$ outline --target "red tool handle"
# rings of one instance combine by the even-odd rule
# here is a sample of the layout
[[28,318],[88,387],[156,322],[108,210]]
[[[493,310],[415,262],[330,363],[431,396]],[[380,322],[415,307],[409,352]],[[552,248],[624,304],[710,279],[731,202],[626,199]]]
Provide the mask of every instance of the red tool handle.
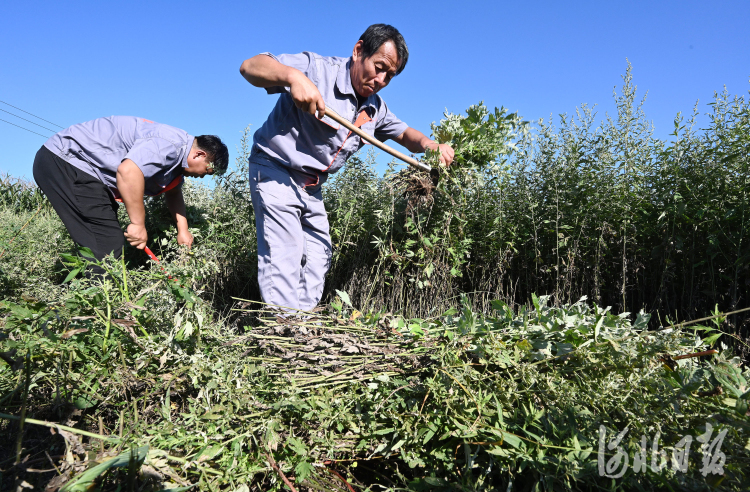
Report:
[[162,271],[167,275],[167,278],[172,280],[176,282],[182,286],[178,280],[169,275],[165,268],[160,264],[160,260],[156,256],[148,247],[144,247],[144,251],[149,257],[149,258],[157,263]]
[[160,263],[159,259],[158,259],[148,247],[144,247],[144,252],[148,255],[150,259],[158,263]]

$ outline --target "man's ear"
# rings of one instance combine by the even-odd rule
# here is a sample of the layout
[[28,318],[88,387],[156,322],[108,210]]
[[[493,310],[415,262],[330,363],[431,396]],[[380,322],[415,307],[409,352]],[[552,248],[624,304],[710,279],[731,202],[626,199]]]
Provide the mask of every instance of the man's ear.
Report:
[[362,55],[363,40],[359,40],[355,45],[353,49],[352,57],[354,61],[358,60]]
[[203,150],[197,147],[196,147],[192,149],[194,159],[197,159],[201,157],[205,160],[207,156],[207,153]]

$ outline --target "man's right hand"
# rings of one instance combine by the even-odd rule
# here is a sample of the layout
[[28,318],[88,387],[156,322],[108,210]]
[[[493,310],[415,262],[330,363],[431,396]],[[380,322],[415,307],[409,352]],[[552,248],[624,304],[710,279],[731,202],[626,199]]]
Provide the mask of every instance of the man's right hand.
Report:
[[315,116],[318,112],[318,118],[322,118],[325,114],[325,104],[322,96],[313,82],[302,72],[296,69],[282,64],[266,54],[259,54],[243,62],[240,68],[240,72],[247,81],[257,87],[267,88],[280,86],[289,87],[291,97],[298,108]]
[[133,161],[129,159],[124,159],[117,170],[117,187],[130,219],[131,223],[127,228],[124,236],[131,245],[141,250],[146,247],[147,235],[145,227],[145,218],[144,195],[145,181],[143,173]]
[[290,88],[290,94],[295,104],[298,108],[315,116],[317,111],[318,118],[322,118],[325,114],[325,103],[318,89],[312,81],[301,72],[295,70],[296,74],[292,76]]
[[138,249],[142,250],[146,247],[147,239],[148,239],[147,232],[145,226],[133,224],[132,223],[127,226],[126,233],[125,231],[124,235],[126,239],[130,244]]

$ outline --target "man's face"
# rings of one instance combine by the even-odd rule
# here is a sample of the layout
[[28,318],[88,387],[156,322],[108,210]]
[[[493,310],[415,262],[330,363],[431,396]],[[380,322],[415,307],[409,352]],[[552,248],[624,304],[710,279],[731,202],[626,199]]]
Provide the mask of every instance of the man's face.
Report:
[[364,98],[376,93],[387,85],[396,74],[399,66],[397,51],[392,41],[388,41],[382,44],[379,49],[368,58],[364,58],[362,51],[363,41],[358,41],[353,50],[352,63],[350,71],[352,85],[357,93]]
[[189,152],[187,161],[188,167],[183,169],[183,175],[190,177],[195,177],[202,178],[208,174],[215,174],[212,165],[208,161],[206,152],[198,148],[194,145]]

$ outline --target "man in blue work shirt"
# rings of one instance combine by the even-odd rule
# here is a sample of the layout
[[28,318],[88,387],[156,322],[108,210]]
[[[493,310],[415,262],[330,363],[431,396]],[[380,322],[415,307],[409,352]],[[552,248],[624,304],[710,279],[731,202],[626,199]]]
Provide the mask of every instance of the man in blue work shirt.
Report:
[[[181,187],[185,176],[198,177],[225,171],[228,163],[228,150],[217,136],[192,136],[180,129],[141,118],[125,116],[110,116],[72,126],[52,136],[37,153],[33,168],[34,179],[45,194],[60,217],[75,243],[90,249],[98,261],[111,252],[119,258],[126,240],[138,249],[145,249],[148,236],[145,227],[144,195],[152,196],[164,193],[168,207],[177,225],[177,239],[179,244],[191,246],[194,239],[189,231]],[[124,235],[117,218],[118,200],[125,204],[130,220]],[[93,272],[102,273],[101,269],[97,268]]]
[[255,214],[258,243],[258,276],[261,293],[265,302],[290,311],[310,311],[321,299],[325,275],[330,265],[331,247],[327,217],[320,190],[328,175],[339,170],[348,157],[365,145],[362,140],[325,115],[327,106],[369,134],[381,140],[392,139],[415,153],[430,149],[439,153],[442,163],[449,166],[455,153],[449,145],[438,144],[397,118],[377,93],[405,68],[409,51],[401,34],[392,26],[376,23],[366,30],[355,45],[350,58],[325,57],[309,52],[292,55],[260,54],[243,62],[239,71],[253,86],[265,88],[269,94],[281,94],[275,107],[264,124],[255,134],[249,165],[251,193]]

